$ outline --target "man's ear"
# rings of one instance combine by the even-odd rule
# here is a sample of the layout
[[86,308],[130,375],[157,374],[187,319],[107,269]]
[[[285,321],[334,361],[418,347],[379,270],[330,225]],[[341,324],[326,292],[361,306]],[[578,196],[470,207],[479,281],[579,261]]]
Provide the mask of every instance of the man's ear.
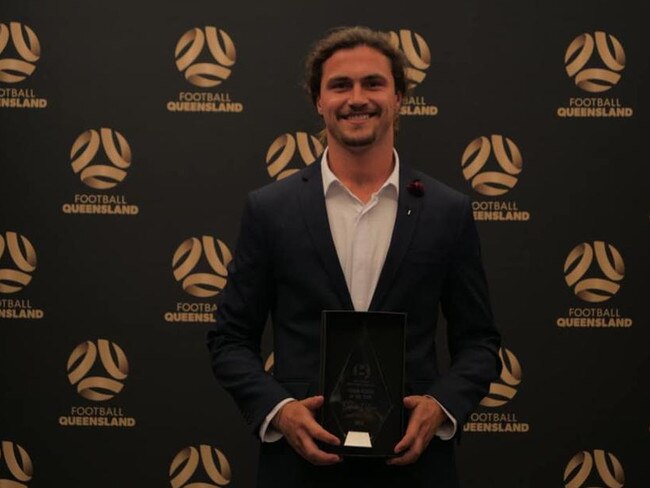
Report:
[[395,93],[396,99],[396,104],[398,108],[401,107],[403,99],[403,94],[399,92],[397,92]]
[[322,116],[322,108],[320,100],[320,96],[318,96],[315,103],[317,110],[318,114]]

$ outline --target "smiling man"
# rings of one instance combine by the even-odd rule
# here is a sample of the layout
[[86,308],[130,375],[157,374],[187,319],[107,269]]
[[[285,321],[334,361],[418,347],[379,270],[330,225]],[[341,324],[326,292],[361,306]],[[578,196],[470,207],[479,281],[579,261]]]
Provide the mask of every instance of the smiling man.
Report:
[[[347,148],[366,148],[375,144],[386,153],[386,144],[391,143],[393,126],[401,103],[402,94],[396,91],[395,83],[391,74],[389,60],[381,53],[374,49],[364,45],[335,52],[324,64],[320,92],[316,102],[318,113],[323,117],[328,135],[336,145]],[[392,144],[387,153],[392,154]]]
[[[486,393],[490,383],[499,373],[499,334],[494,327],[480,255],[479,242],[468,198],[402,163],[394,147],[395,126],[406,87],[404,59],[385,34],[363,27],[337,29],[316,44],[308,58],[306,87],[325,125],[327,148],[319,162],[286,179],[250,193],[243,217],[239,239],[209,341],[215,375],[236,401],[246,420],[261,439],[258,486],[370,486],[371,482],[413,487],[458,487],[453,439],[458,437],[465,419]],[[405,435],[394,447],[395,457],[388,459],[342,458],[319,448],[319,443],[339,444],[338,438],[318,425],[314,415],[324,400],[316,394],[319,382],[320,323],[322,310],[393,311],[407,313],[404,405],[409,413]],[[443,375],[438,370],[435,340],[439,308],[447,320],[451,366]],[[260,355],[260,339],[269,314],[273,327],[275,359],[274,376],[265,373]]]

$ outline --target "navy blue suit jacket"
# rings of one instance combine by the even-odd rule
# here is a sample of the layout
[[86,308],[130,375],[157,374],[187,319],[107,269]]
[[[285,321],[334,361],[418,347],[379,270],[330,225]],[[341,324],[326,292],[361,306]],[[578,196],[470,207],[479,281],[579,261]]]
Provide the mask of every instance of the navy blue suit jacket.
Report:
[[[234,258],[229,267],[228,283],[221,295],[215,327],[207,335],[214,373],[222,385],[232,396],[255,434],[269,411],[287,396],[301,399],[318,393],[321,310],[353,310],[352,303],[330,232],[324,198],[320,163],[315,163],[295,175],[255,191],[248,196]],[[405,382],[406,394],[429,394],[438,400],[459,422],[459,433],[466,418],[486,393],[491,381],[498,376],[500,365],[497,354],[500,339],[493,322],[481,260],[479,240],[468,198],[426,175],[401,164],[400,187],[396,222],[386,259],[369,310],[407,312]],[[414,468],[385,467],[383,463],[368,465],[363,461],[344,461],[345,467],[311,468],[284,441],[261,445],[260,483],[274,486],[273,476],[286,487],[288,476],[298,483],[316,484],[305,477],[314,476],[324,483],[327,471],[348,477],[370,472],[376,464],[383,480],[392,473],[402,482],[406,472],[419,471],[414,476],[428,481],[426,486],[456,486],[452,443],[436,439]],[[447,334],[451,365],[443,375],[439,373],[435,342],[439,308],[448,322]],[[264,371],[259,343],[270,312],[272,322],[275,360],[273,377]],[[421,180],[423,194],[407,190],[410,181]]]

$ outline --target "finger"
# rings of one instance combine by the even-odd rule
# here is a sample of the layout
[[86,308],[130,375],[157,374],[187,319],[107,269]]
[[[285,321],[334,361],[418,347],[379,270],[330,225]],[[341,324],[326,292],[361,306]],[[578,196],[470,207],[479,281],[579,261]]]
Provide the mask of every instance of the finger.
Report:
[[409,448],[413,444],[417,437],[418,432],[420,427],[420,423],[412,416],[409,420],[408,426],[404,436],[398,443],[395,447],[394,450],[395,453],[399,453]]
[[300,454],[307,460],[313,464],[318,465],[328,465],[337,463],[342,460],[341,456],[332,453],[328,453],[318,448],[318,447],[310,437],[306,436],[302,440],[302,448]]
[[421,453],[417,452],[415,449],[411,448],[399,457],[390,458],[386,463],[389,465],[400,466],[404,466],[413,463],[418,460]]
[[[337,445],[341,444],[339,438],[335,436],[326,430],[317,422],[313,419],[313,412],[309,411],[312,413],[312,417],[306,416],[303,420],[303,425],[310,437],[315,438],[329,444]],[[316,396],[314,397],[310,397],[302,401],[303,406],[306,402],[310,405],[306,405],[309,410],[309,406],[318,405],[322,404],[323,398],[322,396]]]
[[334,445],[340,445],[340,439],[332,434],[326,430],[321,426],[314,421],[314,424],[309,426],[309,434],[314,438],[326,443]]
[[399,456],[394,458],[391,458],[389,464],[396,465],[405,465],[410,464],[418,460],[423,451],[424,444],[423,443],[423,438],[417,437],[410,447]]
[[406,450],[410,448],[415,440],[415,436],[413,435],[406,434],[398,443],[394,448],[394,452],[397,454],[401,453]]

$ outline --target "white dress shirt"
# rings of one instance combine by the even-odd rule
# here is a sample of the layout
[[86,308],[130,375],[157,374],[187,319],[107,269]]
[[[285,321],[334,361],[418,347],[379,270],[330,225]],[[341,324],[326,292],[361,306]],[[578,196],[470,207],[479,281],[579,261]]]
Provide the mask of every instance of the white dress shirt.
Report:
[[[343,184],[330,169],[328,161],[328,153],[327,148],[322,156],[321,169],[324,195],[330,230],[355,311],[368,311],[389,247],[396,218],[399,192],[399,157],[394,149],[394,168],[387,180],[370,198],[365,204]],[[268,414],[260,428],[260,438],[265,442],[272,442],[280,439],[282,435],[274,429],[269,427],[270,422],[282,406],[295,399],[286,399],[281,402]],[[450,421],[446,422],[437,430],[436,435],[444,440],[450,439],[456,431],[456,420],[440,405]]]
[[339,260],[354,307],[355,311],[368,311],[388,250],[396,218],[399,187],[399,158],[394,151],[395,165],[391,174],[378,191],[372,194],[369,201],[365,204],[346,187],[334,174],[329,167],[326,152],[323,156],[321,167],[324,193],[329,226]]

